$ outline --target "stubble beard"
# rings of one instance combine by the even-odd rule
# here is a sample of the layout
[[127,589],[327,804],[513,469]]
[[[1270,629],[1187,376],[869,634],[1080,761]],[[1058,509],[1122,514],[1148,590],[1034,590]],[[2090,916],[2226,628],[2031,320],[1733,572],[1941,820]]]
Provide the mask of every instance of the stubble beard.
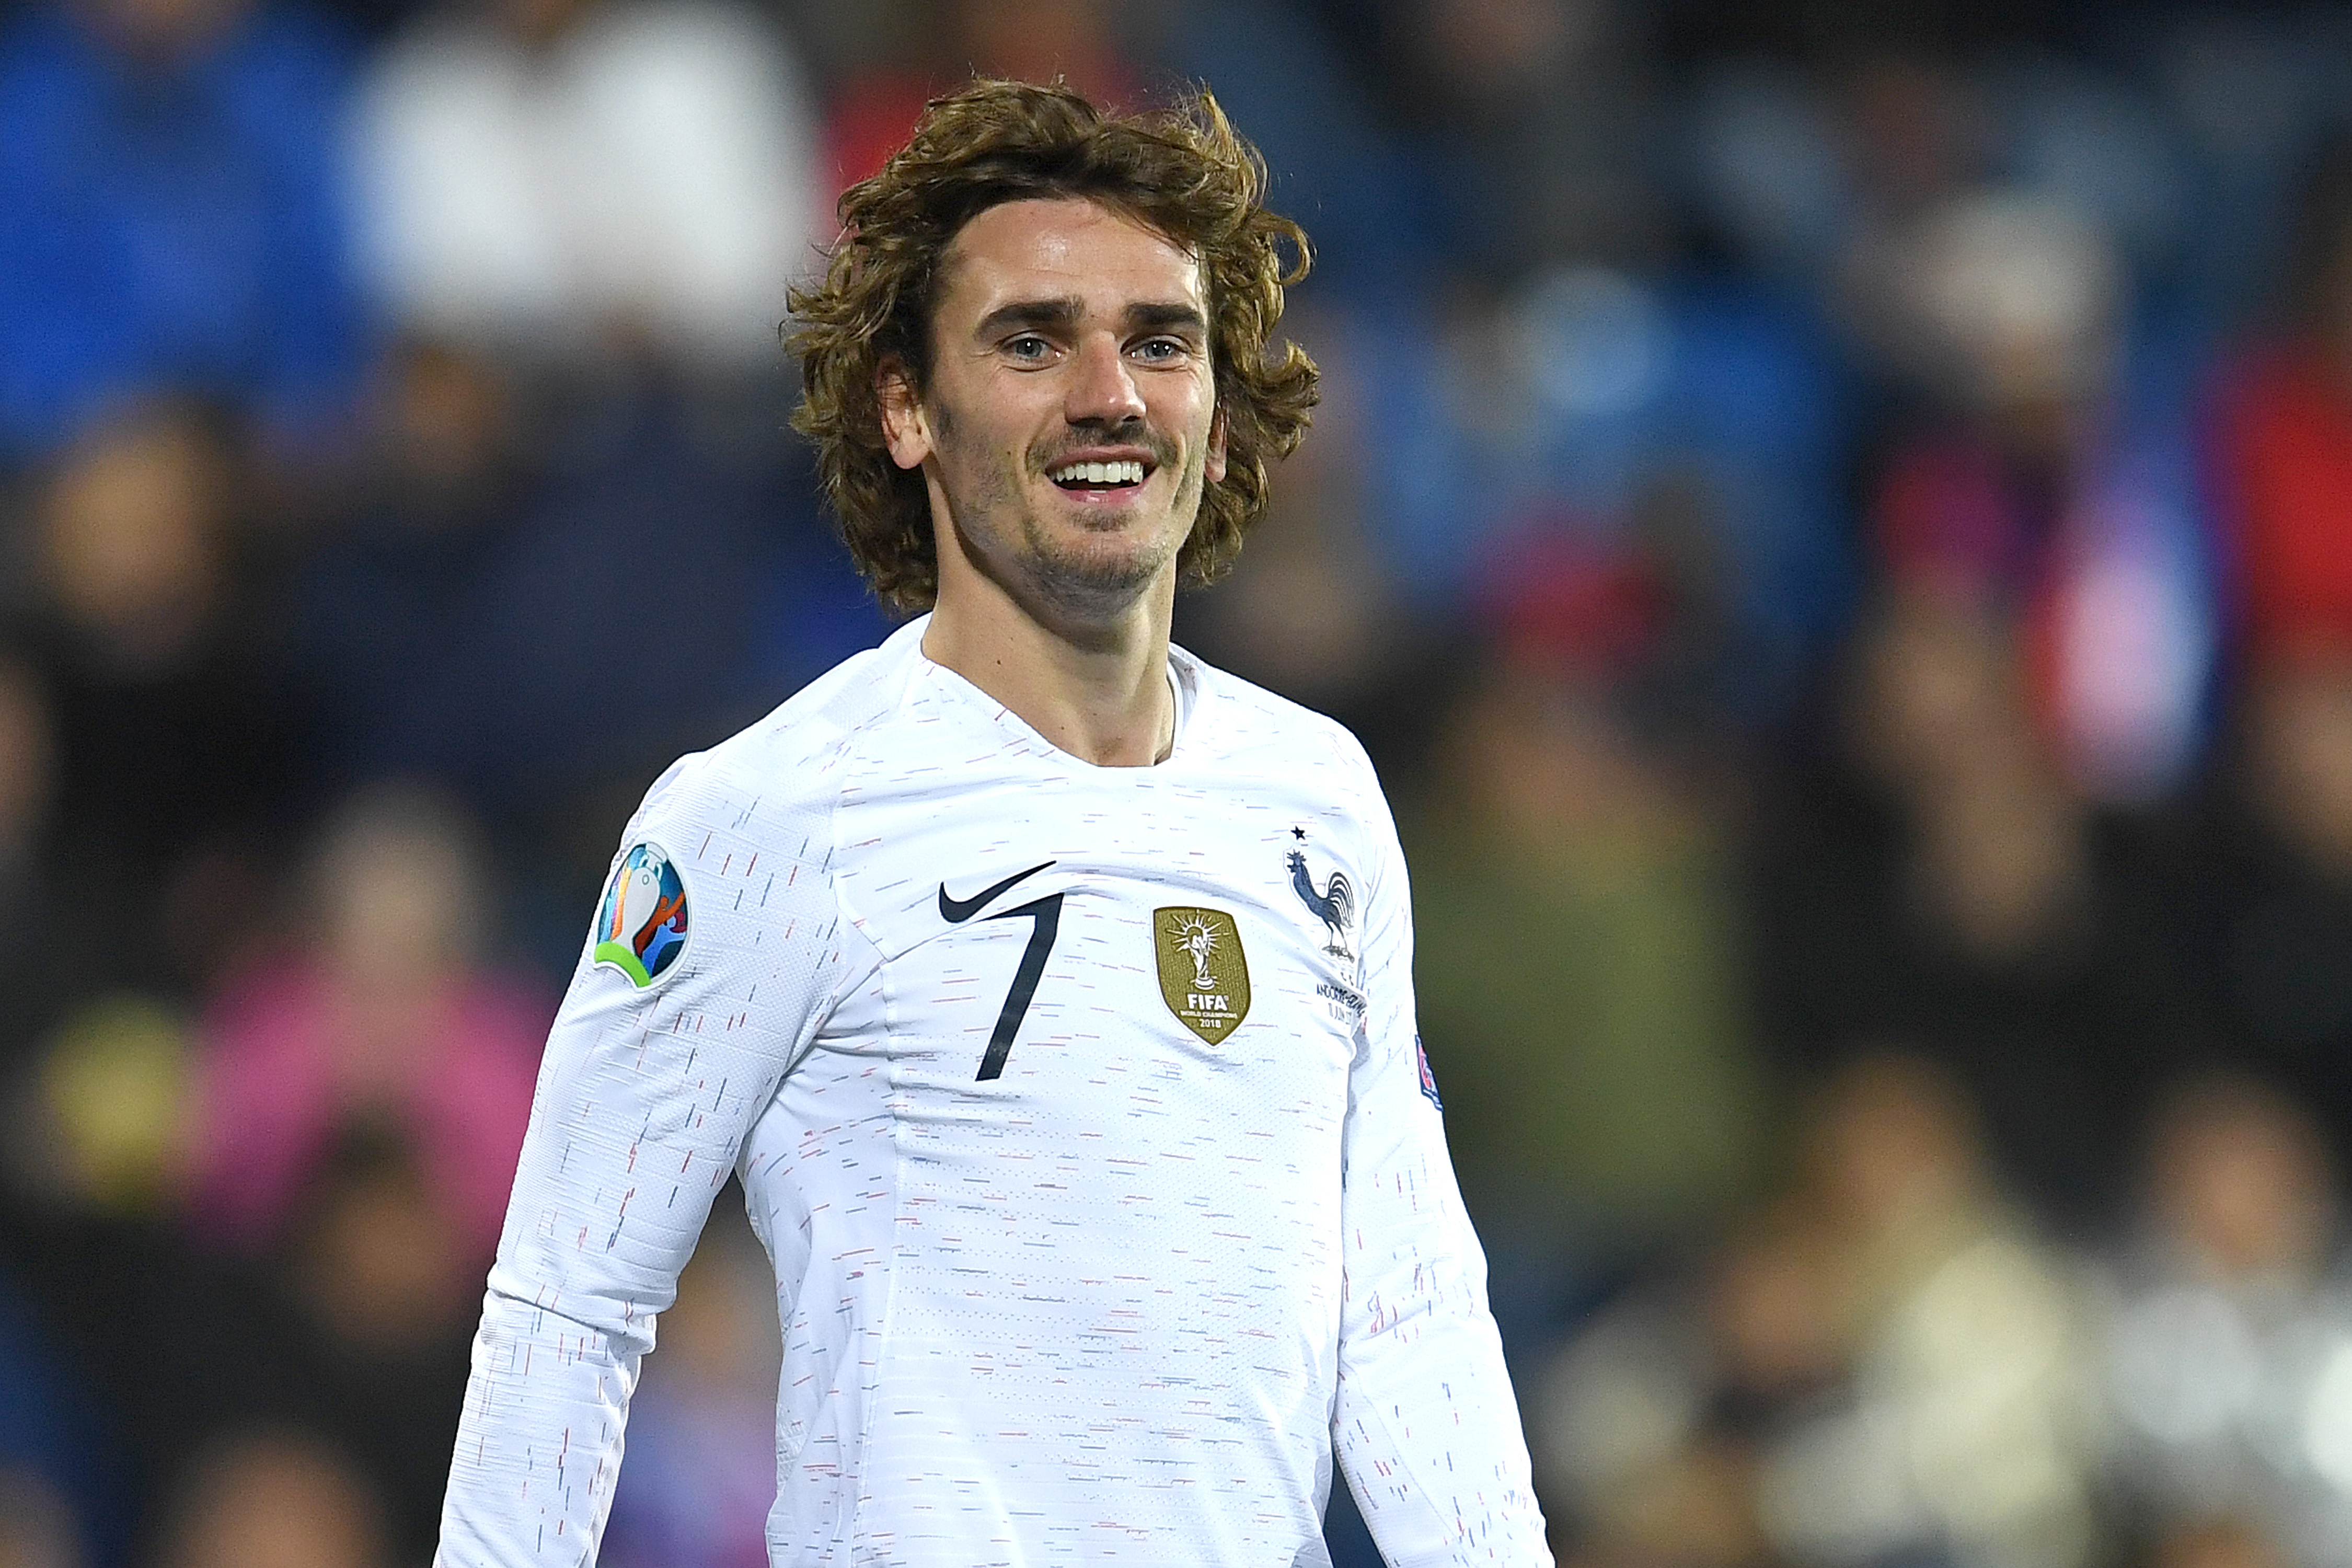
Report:
[[[1015,519],[1020,548],[1014,560],[1003,563],[971,547],[971,534],[965,531],[967,558],[1009,594],[1066,624],[1107,625],[1126,614],[1168,570],[1196,522],[1204,482],[1204,456],[1198,449],[1184,455],[1173,504],[1175,514],[1189,520],[1183,531],[1165,530],[1139,548],[1130,543],[1135,530],[1126,527],[1091,530],[1075,543],[1048,527],[1024,498],[1026,481],[1051,483],[1043,478],[1057,461],[1057,454],[1043,453],[993,460],[970,497],[967,508],[973,518]],[[1172,443],[1147,431],[1140,440],[1152,450],[1155,476],[1176,458]]]

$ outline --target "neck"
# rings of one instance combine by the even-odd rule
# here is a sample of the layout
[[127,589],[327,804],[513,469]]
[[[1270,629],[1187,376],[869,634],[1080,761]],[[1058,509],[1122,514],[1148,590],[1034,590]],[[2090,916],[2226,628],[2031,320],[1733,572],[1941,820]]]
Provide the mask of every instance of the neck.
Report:
[[1173,702],[1166,675],[1173,591],[1172,573],[1150,586],[1135,605],[1107,623],[1066,624],[1024,607],[985,578],[950,583],[944,573],[940,598],[923,638],[922,652],[1001,703],[1059,749],[1097,766],[1149,766],[1165,758],[1172,743]]

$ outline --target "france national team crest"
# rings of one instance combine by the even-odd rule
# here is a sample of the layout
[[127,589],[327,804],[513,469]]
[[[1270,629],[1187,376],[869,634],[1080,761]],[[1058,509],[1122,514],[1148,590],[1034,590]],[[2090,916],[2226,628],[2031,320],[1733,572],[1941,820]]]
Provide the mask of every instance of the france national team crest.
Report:
[[688,901],[681,877],[667,853],[652,843],[638,843],[625,854],[606,889],[595,930],[597,940],[593,955],[596,963],[618,969],[639,989],[651,987],[674,967],[685,950],[688,931]]
[[1152,926],[1159,977],[1164,1001],[1179,1020],[1209,1045],[1220,1044],[1243,1021],[1250,1006],[1252,989],[1235,919],[1224,910],[1192,907],[1170,907],[1154,910]]
[[[1354,956],[1346,944],[1346,936],[1356,916],[1356,891],[1344,872],[1334,868],[1319,889],[1311,877],[1305,854],[1294,848],[1286,858],[1293,889],[1303,903],[1326,927],[1329,936],[1325,951],[1335,957],[1350,958]],[[1304,828],[1293,827],[1294,837],[1303,842],[1307,836]]]

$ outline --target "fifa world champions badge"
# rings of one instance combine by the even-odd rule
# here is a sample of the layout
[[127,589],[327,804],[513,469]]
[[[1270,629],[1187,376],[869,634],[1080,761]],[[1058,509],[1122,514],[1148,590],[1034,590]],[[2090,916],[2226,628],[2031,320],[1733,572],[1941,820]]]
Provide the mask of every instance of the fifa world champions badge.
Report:
[[1163,1000],[1178,1019],[1207,1044],[1219,1045],[1245,1018],[1252,1000],[1248,970],[1235,918],[1227,911],[1193,906],[1155,909],[1152,923]]
[[688,900],[680,874],[667,852],[653,843],[633,845],[620,861],[605,891],[595,928],[594,963],[619,970],[639,989],[650,988],[673,970],[686,949],[689,928]]

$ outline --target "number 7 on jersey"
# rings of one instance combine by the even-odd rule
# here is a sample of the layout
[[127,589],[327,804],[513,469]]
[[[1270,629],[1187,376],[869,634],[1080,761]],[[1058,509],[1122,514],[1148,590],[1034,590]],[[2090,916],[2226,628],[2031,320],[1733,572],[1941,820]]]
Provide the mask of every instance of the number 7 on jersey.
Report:
[[1015,1035],[1030,1005],[1057,935],[1059,917],[1065,894],[1057,892],[989,918],[994,921],[1026,917],[1034,921],[974,1081],[989,1081],[1001,1077]]
[[[1056,893],[987,918],[991,920],[1029,918],[1034,925],[974,1081],[990,1081],[1001,1077],[1014,1037],[1029,1006],[1057,934],[1063,893]],[[1019,882],[1055,864],[1051,860],[1005,878],[968,900],[954,899],[941,882],[938,897],[940,914],[952,924],[968,921],[990,900]]]

